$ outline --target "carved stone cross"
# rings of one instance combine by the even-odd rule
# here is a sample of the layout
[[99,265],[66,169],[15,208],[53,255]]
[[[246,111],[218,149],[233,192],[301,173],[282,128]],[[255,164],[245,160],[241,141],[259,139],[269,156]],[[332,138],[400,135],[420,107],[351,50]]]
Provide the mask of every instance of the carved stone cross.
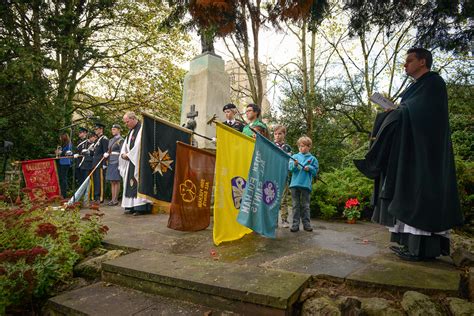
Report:
[[190,107],[190,112],[187,113],[186,116],[188,119],[194,120],[194,118],[198,116],[198,111],[195,111],[195,104],[192,104]]
[[198,116],[198,111],[195,110],[195,104],[192,104],[190,107],[190,112],[187,113],[186,116],[188,119],[187,123],[186,123],[185,127],[193,131],[193,133],[196,128],[197,124],[194,118]]

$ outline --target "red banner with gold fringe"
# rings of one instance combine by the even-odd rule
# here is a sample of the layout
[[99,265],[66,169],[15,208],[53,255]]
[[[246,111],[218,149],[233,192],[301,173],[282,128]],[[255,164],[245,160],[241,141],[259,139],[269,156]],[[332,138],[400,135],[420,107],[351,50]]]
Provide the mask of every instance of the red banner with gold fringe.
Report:
[[54,158],[50,158],[46,159],[32,160],[26,161],[22,161],[22,171],[24,176],[26,187],[31,190],[29,193],[31,199],[45,199],[60,195],[59,182]]

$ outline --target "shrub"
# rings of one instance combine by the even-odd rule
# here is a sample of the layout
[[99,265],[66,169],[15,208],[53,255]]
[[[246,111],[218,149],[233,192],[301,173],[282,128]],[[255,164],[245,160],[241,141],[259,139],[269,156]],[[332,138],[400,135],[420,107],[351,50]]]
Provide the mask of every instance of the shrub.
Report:
[[461,204],[461,208],[464,214],[466,224],[464,228],[473,235],[474,233],[474,161],[468,161],[460,159],[456,156],[456,171],[459,196]]
[[370,206],[370,199],[373,189],[373,181],[364,176],[353,166],[350,166],[334,170],[331,172],[327,172],[321,175],[321,179],[325,182],[317,181],[313,188],[311,202],[311,212],[313,217],[319,216],[325,219],[332,218],[336,216],[341,216],[344,209],[345,203],[349,198],[357,198],[360,203],[360,207],[365,217],[369,217],[372,210]]
[[108,228],[101,225],[99,216],[87,215],[82,219],[77,205],[66,208],[58,206],[48,205],[45,201],[32,204],[25,203],[17,207],[7,206],[4,202],[0,207],[0,314],[4,314],[7,306],[28,306],[33,300],[47,296],[58,282],[62,282],[72,276],[73,266],[85,253],[99,245]]
[[[370,200],[373,188],[373,181],[362,175],[355,167],[349,166],[322,174],[321,176],[325,183],[318,181],[313,187],[311,202],[311,213],[312,217],[320,217],[327,219],[340,215],[343,211],[345,201],[351,197],[355,197],[360,201],[363,217],[368,218],[371,214]],[[461,159],[456,156],[456,167],[458,191],[462,210],[466,220],[465,230],[474,234],[474,162]]]

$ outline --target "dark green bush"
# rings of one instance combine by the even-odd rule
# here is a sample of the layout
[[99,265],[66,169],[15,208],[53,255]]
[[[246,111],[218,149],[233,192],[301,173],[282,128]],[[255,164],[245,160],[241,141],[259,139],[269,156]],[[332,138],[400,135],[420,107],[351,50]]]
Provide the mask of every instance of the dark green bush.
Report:
[[320,175],[322,181],[317,181],[313,188],[311,200],[311,217],[321,217],[325,219],[342,216],[345,203],[349,198],[356,198],[359,200],[361,209],[365,217],[369,217],[371,212],[370,203],[370,199],[373,188],[373,181],[365,177],[353,166],[350,166],[334,170],[331,172],[327,172]]
[[100,223],[100,218],[95,215],[87,214],[82,218],[77,205],[69,207],[60,206],[55,201],[36,201],[32,203],[25,197],[23,202],[16,206],[4,201],[0,203],[0,315],[5,314],[9,306],[29,306],[34,301],[48,296],[55,285],[59,282],[63,282],[72,276],[73,266],[86,253],[99,245],[108,228]]
[[459,196],[461,204],[462,209],[465,217],[465,229],[472,234],[474,234],[474,161],[468,161],[457,158],[456,161],[456,168],[458,188]]
[[[356,198],[360,201],[363,212],[363,217],[368,218],[371,213],[370,200],[373,188],[373,181],[362,175],[355,167],[350,166],[321,174],[321,178],[324,182],[318,181],[313,186],[313,190],[311,198],[311,216],[327,219],[341,216],[344,208],[344,203],[350,198]],[[474,162],[463,160],[458,157],[456,159],[456,165],[458,188],[461,207],[466,219],[466,224],[465,229],[474,234]]]

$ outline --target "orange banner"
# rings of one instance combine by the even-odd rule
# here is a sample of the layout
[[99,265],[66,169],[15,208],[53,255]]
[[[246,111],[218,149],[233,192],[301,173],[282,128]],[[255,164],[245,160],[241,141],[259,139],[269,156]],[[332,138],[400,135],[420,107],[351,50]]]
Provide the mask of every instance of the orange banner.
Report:
[[49,159],[32,160],[26,161],[22,161],[22,170],[26,185],[31,191],[29,192],[31,199],[44,199],[60,195],[59,182],[54,157]]
[[189,231],[195,231],[205,229],[210,225],[210,203],[213,184],[215,161],[215,154],[191,146],[177,141],[176,158],[176,166],[173,190],[168,227],[176,230]]

